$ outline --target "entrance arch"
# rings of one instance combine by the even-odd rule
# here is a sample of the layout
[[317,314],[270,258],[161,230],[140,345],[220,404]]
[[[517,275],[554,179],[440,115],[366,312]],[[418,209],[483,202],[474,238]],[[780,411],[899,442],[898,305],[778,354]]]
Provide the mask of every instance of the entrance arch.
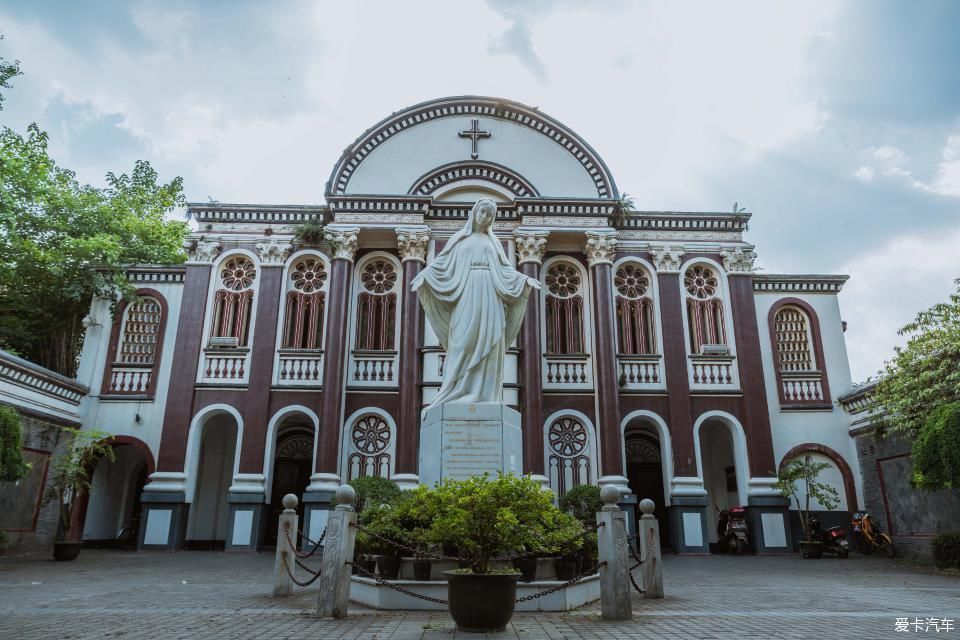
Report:
[[264,545],[273,547],[277,541],[277,529],[275,525],[283,509],[282,498],[287,494],[295,494],[298,498],[297,512],[303,518],[303,495],[310,482],[310,478],[314,468],[319,420],[315,413],[306,407],[295,406],[282,409],[271,419],[265,456],[267,483],[268,508],[264,510],[265,516]]
[[[669,545],[669,518],[667,518],[667,508],[670,504],[669,495],[670,481],[672,477],[672,454],[669,433],[665,422],[655,413],[642,410],[630,413],[622,420],[623,442],[623,464],[631,492],[640,500],[648,498],[654,501],[655,505],[654,515],[660,523],[661,546],[665,548]],[[634,511],[634,517],[638,519],[641,515],[637,507]]]
[[224,549],[229,525],[229,489],[238,471],[240,449],[242,441],[242,418],[237,410],[227,405],[214,405],[206,408],[195,416],[188,439],[188,499],[191,503],[185,539],[187,549]]
[[735,416],[721,411],[712,411],[702,414],[696,421],[694,427],[694,443],[699,477],[707,493],[706,517],[709,543],[718,542],[717,528],[719,512],[731,506],[746,505],[748,492],[749,472],[745,434],[742,426]]
[[129,436],[114,436],[108,440],[114,450],[115,461],[99,460],[91,473],[91,487],[89,493],[82,497],[74,520],[82,522],[82,540],[99,546],[116,547],[118,535],[123,528],[130,527],[137,532],[141,510],[140,498],[148,477],[155,469],[154,457],[148,446],[139,439]]

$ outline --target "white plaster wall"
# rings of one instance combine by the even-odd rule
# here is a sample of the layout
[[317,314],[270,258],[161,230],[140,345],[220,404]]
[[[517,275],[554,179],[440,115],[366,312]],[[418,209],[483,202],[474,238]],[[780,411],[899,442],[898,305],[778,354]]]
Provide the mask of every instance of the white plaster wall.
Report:
[[[411,186],[425,173],[445,164],[470,160],[470,139],[457,137],[458,132],[471,128],[473,117],[466,115],[436,119],[398,132],[376,147],[358,167],[347,186],[347,194],[406,194]],[[581,164],[564,148],[544,135],[521,125],[489,117],[479,117],[479,129],[491,132],[491,137],[479,140],[479,160],[503,165],[517,172],[531,182],[541,196],[598,197],[595,184]]]
[[190,510],[186,539],[191,540],[225,540],[227,531],[229,506],[227,500],[233,474],[237,430],[231,416],[221,414],[214,417],[204,426],[197,475],[197,483],[193,501]]
[[[837,403],[837,398],[850,390],[852,384],[838,297],[831,294],[755,294],[755,300],[765,383],[775,456],[778,464],[789,450],[799,444],[811,442],[826,445],[839,453],[850,467],[855,481],[858,498],[862,501],[862,485],[854,441],[849,435],[849,417]],[[776,301],[786,297],[798,298],[811,306],[818,316],[826,370],[833,407],[832,411],[804,411],[782,412],[780,408],[772,343],[768,323],[769,311]],[[837,488],[843,493],[842,480]]]
[[141,453],[134,446],[124,445],[115,448],[116,460],[112,463],[107,460],[101,460],[94,471],[83,535],[83,539],[105,540],[115,538],[121,528],[129,523],[135,498],[136,488],[134,484],[138,474],[145,462]]
[[701,451],[705,453],[702,459],[704,487],[708,493],[707,518],[708,534],[710,542],[718,542],[716,530],[719,511],[738,504],[738,494],[736,490],[728,491],[726,487],[726,467],[735,466],[734,459],[733,444],[729,429],[724,425],[715,421],[704,424],[700,431]]
[[[183,284],[148,283],[142,286],[154,289],[163,295],[167,304],[167,317],[155,396],[152,401],[128,399],[101,401],[100,396],[113,320],[110,314],[109,301],[95,300],[89,313],[101,324],[89,328],[86,333],[77,377],[78,381],[90,387],[90,392],[81,405],[82,428],[100,430],[117,435],[129,435],[140,439],[150,448],[155,461],[158,453],[165,405],[167,398],[181,304]],[[138,413],[141,419],[139,423],[135,420]]]

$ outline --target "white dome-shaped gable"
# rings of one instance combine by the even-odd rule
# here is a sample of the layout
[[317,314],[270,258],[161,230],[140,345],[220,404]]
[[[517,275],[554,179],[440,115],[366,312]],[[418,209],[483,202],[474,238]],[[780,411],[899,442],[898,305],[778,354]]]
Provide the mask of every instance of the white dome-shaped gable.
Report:
[[499,196],[499,200],[520,197],[595,198],[618,198],[618,193],[613,179],[599,155],[571,129],[533,108],[514,102],[497,98],[467,96],[440,99],[413,106],[390,116],[368,130],[347,149],[336,165],[327,184],[327,195],[417,195],[449,200],[470,200],[479,194]]

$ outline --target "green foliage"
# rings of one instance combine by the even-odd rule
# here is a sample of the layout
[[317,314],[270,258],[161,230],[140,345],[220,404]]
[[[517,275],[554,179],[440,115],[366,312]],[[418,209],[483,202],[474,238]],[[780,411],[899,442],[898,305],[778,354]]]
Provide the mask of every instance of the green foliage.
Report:
[[355,498],[354,507],[357,512],[362,514],[366,509],[368,505],[393,504],[400,496],[400,490],[394,482],[378,476],[366,476],[351,480],[348,484],[355,490]]
[[873,393],[873,397],[884,418],[884,427],[915,434],[922,430],[929,416],[940,406],[960,400],[960,280],[956,280],[958,288],[945,303],[941,303],[919,313],[913,322],[900,329],[899,335],[910,336],[905,346],[896,348],[894,358],[886,363]]
[[[793,498],[798,510],[805,539],[810,539],[809,520],[810,505],[811,499],[816,500],[825,510],[834,510],[839,504],[839,495],[835,488],[830,485],[818,481],[820,472],[830,467],[830,463],[809,461],[805,459],[796,459],[780,472],[776,486],[784,497]],[[801,493],[805,493],[805,500],[802,506],[799,497]]]
[[16,410],[8,406],[0,406],[0,481],[15,481],[23,478],[29,467],[24,461],[22,453],[22,433],[20,417]]
[[78,498],[88,493],[90,489],[91,478],[97,463],[104,457],[112,463],[115,459],[114,449],[110,443],[112,438],[111,434],[99,431],[82,431],[78,429],[64,428],[65,435],[73,436],[72,443],[69,449],[55,460],[52,471],[48,477],[44,503],[56,501],[59,506],[63,531],[63,540],[71,541],[71,517]]
[[935,536],[932,541],[932,553],[935,566],[940,569],[960,569],[960,531],[943,532]]
[[305,246],[319,246],[324,240],[324,226],[322,216],[315,216],[298,226],[294,234],[294,241]]
[[620,198],[617,202],[616,209],[617,213],[621,215],[628,215],[636,211],[635,204],[635,199],[627,193],[622,193]]
[[600,494],[600,489],[597,485],[581,484],[570,489],[559,499],[559,510],[570,514],[578,520],[586,527],[592,526],[596,521],[596,514],[604,507]]
[[934,409],[917,435],[912,446],[912,482],[917,488],[927,489],[960,488],[960,402],[954,402]]
[[179,263],[185,258],[181,246],[189,230],[184,222],[167,220],[167,215],[184,202],[180,177],[165,184],[158,183],[158,175],[148,162],[138,161],[130,174],[107,173],[105,189],[80,184],[73,173],[58,166],[48,153],[48,135],[33,124],[23,136],[6,127],[0,133],[0,340],[0,348],[12,349],[23,357],[68,376],[74,375],[83,334],[82,319],[88,312],[93,295],[132,297],[132,289],[122,274],[122,265],[137,263]]
[[[22,74],[19,67],[20,63],[16,60],[9,62],[0,56],[0,88],[5,89],[13,88],[9,83],[11,79]],[[2,110],[4,96],[0,92],[0,110]],[[4,36],[0,33],[0,41]]]

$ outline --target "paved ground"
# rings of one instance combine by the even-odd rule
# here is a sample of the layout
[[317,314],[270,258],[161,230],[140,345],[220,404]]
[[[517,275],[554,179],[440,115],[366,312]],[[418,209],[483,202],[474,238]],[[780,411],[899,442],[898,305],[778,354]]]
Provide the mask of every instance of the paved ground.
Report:
[[[355,608],[348,619],[335,621],[310,616],[317,589],[307,588],[288,598],[271,598],[273,554],[244,555],[218,552],[140,553],[85,550],[74,563],[55,563],[40,556],[12,558],[0,555],[0,640],[117,638],[124,640],[151,638],[351,639],[374,640],[477,638],[477,634],[457,634],[446,613],[381,613]],[[595,605],[567,614],[518,614],[502,638],[683,638],[807,638],[902,638],[929,633],[960,638],[960,578],[925,574],[881,559],[855,556],[849,560],[748,557],[667,557],[664,564],[667,598],[657,601],[634,598],[634,620],[614,623],[600,619]],[[914,618],[952,618],[955,622],[953,631],[914,631]],[[897,617],[911,620],[908,633],[894,633]]]

